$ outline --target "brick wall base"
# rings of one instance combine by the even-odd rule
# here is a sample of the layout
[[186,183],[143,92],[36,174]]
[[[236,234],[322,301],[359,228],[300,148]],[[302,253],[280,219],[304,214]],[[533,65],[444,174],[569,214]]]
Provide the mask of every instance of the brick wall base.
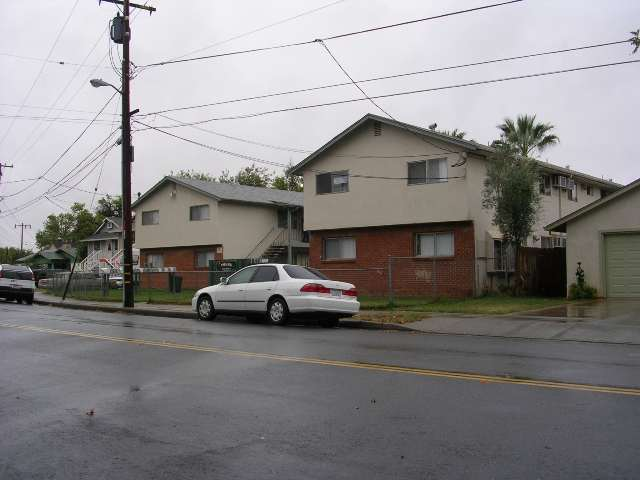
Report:
[[[223,252],[220,245],[205,245],[201,246],[142,249],[140,250],[140,265],[145,266],[147,255],[152,254],[162,254],[164,267],[175,267],[176,270],[175,275],[182,277],[182,288],[189,289],[198,289],[207,286],[209,278],[208,267],[196,267],[196,253],[204,251],[215,251],[215,260],[223,260]],[[140,278],[140,288],[150,288],[169,289],[169,274],[165,272],[142,272]]]
[[[320,270],[332,279],[349,282],[355,285],[361,295],[386,296],[389,292],[389,256],[393,257],[391,264],[392,269],[391,282],[394,296],[403,296],[469,297],[474,294],[474,266],[475,260],[473,222],[452,222],[427,224],[318,231],[310,232],[310,266]],[[434,232],[454,232],[454,256],[443,258],[406,258],[415,256],[416,234]],[[356,241],[356,260],[323,260],[324,239],[342,236],[354,237]]]

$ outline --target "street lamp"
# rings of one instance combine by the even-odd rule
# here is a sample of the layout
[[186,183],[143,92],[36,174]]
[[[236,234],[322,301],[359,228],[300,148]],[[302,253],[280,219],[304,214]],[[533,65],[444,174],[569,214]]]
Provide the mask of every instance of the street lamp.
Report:
[[[130,80],[129,61],[129,46],[128,42],[129,34],[127,33],[127,40],[124,45],[122,66],[123,80],[121,89],[101,79],[91,79],[90,84],[96,88],[106,86],[112,87],[122,96],[122,134],[120,142],[122,146],[122,206],[123,240],[123,261],[121,262],[123,275],[123,306],[127,308],[134,308],[133,270],[131,206],[131,166],[132,156],[130,116],[134,112],[130,112],[130,98],[129,84]],[[129,32],[128,17],[129,2],[125,0],[125,31]]]
[[105,86],[109,86],[116,90],[118,93],[122,94],[122,91],[116,87],[112,84],[105,81],[101,79],[92,79],[91,78],[90,83],[92,87],[97,88]]

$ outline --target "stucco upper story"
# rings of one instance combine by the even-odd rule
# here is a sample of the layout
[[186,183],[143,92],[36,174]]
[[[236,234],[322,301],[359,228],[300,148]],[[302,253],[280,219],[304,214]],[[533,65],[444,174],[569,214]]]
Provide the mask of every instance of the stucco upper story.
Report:
[[245,258],[258,243],[278,226],[278,208],[302,207],[302,193],[202,181],[165,177],[133,203],[132,208],[135,213],[136,248],[142,249],[218,245],[223,246],[225,258]]
[[[491,213],[482,208],[482,191],[485,178],[488,158],[493,152],[492,148],[470,141],[461,140],[429,130],[369,114],[346,129],[293,168],[292,173],[304,176],[305,229],[311,231],[361,227],[473,220],[478,239],[487,233],[497,238],[491,219]],[[539,245],[541,235],[547,235],[544,225],[601,197],[618,189],[620,185],[582,173],[543,162],[538,162],[543,176],[548,176],[549,187],[541,196],[541,207],[534,235]],[[319,193],[319,187],[326,191],[328,185],[320,178],[330,172],[334,173],[336,182],[344,182],[343,174],[348,175],[348,187],[338,185],[337,193]],[[570,200],[568,189],[555,188],[558,175],[572,179],[577,185]],[[427,181],[415,181],[416,172],[426,172]]]

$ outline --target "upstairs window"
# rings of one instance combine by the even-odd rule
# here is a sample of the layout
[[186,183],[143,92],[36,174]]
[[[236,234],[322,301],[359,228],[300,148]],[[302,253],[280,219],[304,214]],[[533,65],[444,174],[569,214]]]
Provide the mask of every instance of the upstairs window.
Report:
[[209,205],[200,205],[196,206],[190,206],[190,221],[196,221],[209,220]]
[[572,181],[569,185],[569,187],[567,191],[568,199],[568,200],[577,202],[578,198],[577,194],[578,192],[577,183],[576,183]]
[[142,213],[142,225],[154,225],[159,224],[159,210],[154,210],[152,211],[147,211]]
[[348,171],[341,171],[337,172],[330,172],[316,175],[316,194],[337,193],[349,192],[349,176]]
[[413,162],[408,162],[408,185],[431,183],[440,183],[448,181],[448,164],[446,158],[441,158],[439,159],[432,159]]
[[449,257],[454,256],[454,237],[452,232],[440,233],[416,234],[416,256],[425,257]]
[[356,245],[355,238],[351,237],[341,237],[339,238],[328,238],[324,240],[324,259],[328,260],[341,259],[356,259]]
[[551,194],[551,177],[548,175],[541,175],[539,185],[539,192],[541,195],[550,196]]
[[107,229],[111,229],[113,228],[113,224],[111,222],[107,221]]

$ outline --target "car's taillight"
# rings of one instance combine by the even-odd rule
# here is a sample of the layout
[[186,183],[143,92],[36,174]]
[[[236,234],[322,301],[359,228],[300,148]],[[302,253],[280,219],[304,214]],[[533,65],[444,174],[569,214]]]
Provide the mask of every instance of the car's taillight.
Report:
[[305,284],[300,290],[301,292],[312,293],[323,293],[328,294],[330,293],[330,289],[320,284],[314,283],[308,283],[310,284]]
[[357,297],[357,290],[354,288],[347,290],[343,290],[343,295],[348,296]]

